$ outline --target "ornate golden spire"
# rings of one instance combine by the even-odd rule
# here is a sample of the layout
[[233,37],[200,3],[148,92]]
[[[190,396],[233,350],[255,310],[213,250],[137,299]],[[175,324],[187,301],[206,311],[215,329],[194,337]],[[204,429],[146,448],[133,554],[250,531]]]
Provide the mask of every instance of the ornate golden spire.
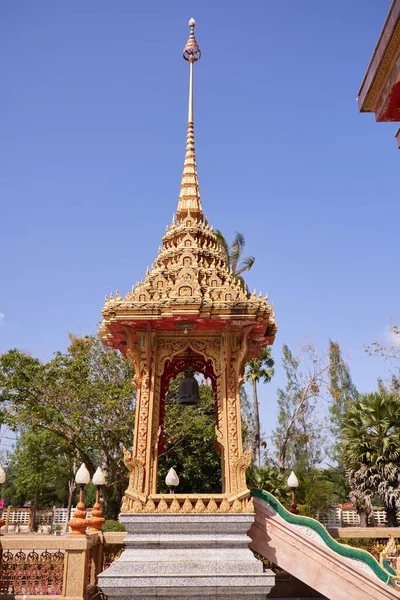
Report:
[[177,219],[179,223],[189,213],[197,218],[203,216],[201,204],[196,163],[194,139],[193,93],[193,71],[194,63],[200,59],[201,53],[194,34],[195,21],[192,18],[189,22],[190,30],[189,38],[183,51],[183,58],[189,62],[190,71],[189,88],[188,124],[185,159],[177,211]]
[[188,133],[186,153],[176,220],[173,216],[171,225],[167,226],[157,257],[151,267],[147,269],[145,279],[139,282],[122,298],[118,292],[106,299],[103,314],[104,319],[101,330],[104,342],[121,349],[124,354],[128,350],[126,328],[130,326],[133,332],[151,321],[162,330],[179,329],[178,323],[198,322],[199,328],[206,329],[209,325],[212,330],[231,325],[238,328],[251,327],[251,357],[257,356],[259,348],[272,343],[277,329],[273,312],[266,298],[249,293],[246,285],[232,273],[221,250],[217,236],[202,214],[194,149],[193,118],[193,65],[200,57],[200,50],[194,36],[194,20],[190,20],[190,37],[183,51],[184,58],[189,62],[190,70]]

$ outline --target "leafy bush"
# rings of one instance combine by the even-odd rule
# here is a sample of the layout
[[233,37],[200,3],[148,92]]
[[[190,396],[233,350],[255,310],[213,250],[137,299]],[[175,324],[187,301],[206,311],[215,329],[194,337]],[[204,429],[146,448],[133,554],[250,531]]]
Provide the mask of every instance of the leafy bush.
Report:
[[247,484],[250,489],[255,488],[265,490],[273,495],[285,506],[290,506],[290,491],[287,485],[287,478],[271,465],[266,465],[266,466],[259,468],[255,466],[248,468],[246,474]]
[[114,520],[106,520],[102,527],[102,531],[105,532],[122,532],[126,531],[126,530],[123,524],[118,521]]

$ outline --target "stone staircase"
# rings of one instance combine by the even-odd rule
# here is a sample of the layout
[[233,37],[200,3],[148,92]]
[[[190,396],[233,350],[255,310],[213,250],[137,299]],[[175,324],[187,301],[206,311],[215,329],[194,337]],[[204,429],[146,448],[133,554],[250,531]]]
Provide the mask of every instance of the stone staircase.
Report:
[[254,519],[254,514],[234,513],[217,514],[197,513],[141,513],[137,514],[121,514],[120,519],[129,534],[124,541],[126,549],[118,560],[114,561],[110,567],[98,575],[98,585],[109,600],[126,600],[130,598],[140,600],[265,600],[275,583],[275,574],[271,571],[264,571],[262,564],[249,549],[250,540],[247,533]]

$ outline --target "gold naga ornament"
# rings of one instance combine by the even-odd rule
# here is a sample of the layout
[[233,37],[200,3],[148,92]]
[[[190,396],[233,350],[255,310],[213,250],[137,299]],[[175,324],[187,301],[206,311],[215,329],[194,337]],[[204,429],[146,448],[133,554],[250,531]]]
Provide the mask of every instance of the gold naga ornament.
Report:
[[[132,451],[124,450],[124,462],[130,473],[129,484],[123,499],[121,512],[207,512],[211,513],[252,512],[252,504],[246,484],[245,472],[251,461],[251,447],[243,451],[239,393],[246,361],[257,356],[261,348],[273,343],[277,329],[273,310],[261,293],[249,293],[245,284],[229,268],[212,227],[202,209],[195,156],[193,94],[194,64],[200,59],[201,53],[194,34],[195,21],[191,18],[189,39],[183,51],[183,57],[189,64],[189,101],[186,151],[177,210],[165,234],[152,267],[147,269],[144,281],[137,282],[123,299],[119,292],[106,298],[100,332],[104,343],[119,350],[132,362],[135,372],[134,381],[137,387],[136,424]],[[216,402],[216,444],[221,456],[222,470],[222,491],[214,494],[157,494],[157,472],[158,456],[165,444],[163,429],[165,398],[170,380],[185,370],[189,351],[191,368],[211,380]]]

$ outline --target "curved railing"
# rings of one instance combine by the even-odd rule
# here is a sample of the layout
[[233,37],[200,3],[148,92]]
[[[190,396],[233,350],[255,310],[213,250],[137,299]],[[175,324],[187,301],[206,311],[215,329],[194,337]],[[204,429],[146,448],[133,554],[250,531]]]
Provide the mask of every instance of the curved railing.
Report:
[[394,587],[400,590],[400,578],[396,576],[396,572],[388,565],[388,570],[384,569],[368,551],[356,548],[340,543],[333,539],[323,525],[318,521],[312,518],[293,514],[283,507],[283,505],[272,495],[268,492],[254,488],[251,492],[251,496],[264,500],[287,522],[291,524],[306,526],[314,530],[322,539],[328,547],[336,553],[341,556],[358,560],[367,564],[381,581]]

